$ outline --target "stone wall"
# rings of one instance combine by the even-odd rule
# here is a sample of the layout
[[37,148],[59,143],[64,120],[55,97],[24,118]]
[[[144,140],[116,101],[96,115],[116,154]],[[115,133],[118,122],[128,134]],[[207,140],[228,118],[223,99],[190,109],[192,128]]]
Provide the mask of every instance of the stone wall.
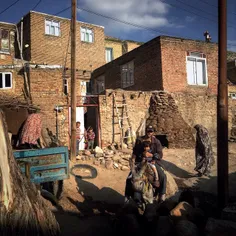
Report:
[[152,125],[157,135],[167,135],[168,145],[171,148],[191,148],[195,146],[195,141],[193,135],[193,128],[187,124],[183,118],[181,113],[178,108],[175,101],[171,95],[165,92],[161,92],[153,93],[153,94],[150,100],[149,117],[147,120],[146,125]]
[[[104,147],[113,142],[113,132],[119,131],[118,125],[115,125],[116,129],[113,131],[113,97],[112,92],[116,92],[117,101],[118,99],[119,101],[124,93],[127,100],[128,113],[132,124],[133,132],[137,132],[143,120],[147,118],[145,125],[153,125],[156,130],[156,135],[166,135],[169,143],[169,147],[180,148],[189,148],[194,146],[194,138],[195,130],[192,128],[197,124],[201,124],[207,128],[215,143],[216,138],[217,110],[216,111],[217,98],[216,96],[198,95],[183,93],[179,93],[171,94],[161,91],[146,92],[138,91],[112,90],[106,90],[105,95],[99,95],[99,104],[101,127],[101,139]],[[229,137],[235,136],[236,132],[232,127],[236,126],[236,101],[229,98]],[[116,136],[115,142],[119,142],[119,135]],[[127,123],[124,123],[125,131],[127,131]],[[155,103],[151,98],[153,95],[157,103]]]
[[[145,119],[144,127],[147,125],[153,125],[157,135],[166,135],[169,143],[169,147],[184,148],[194,147],[194,139],[192,126],[188,124],[183,116],[185,114],[181,112],[172,95],[162,91],[158,92],[127,91],[121,90],[106,90],[105,95],[101,95],[99,96],[101,128],[101,137],[103,146],[106,146],[114,141],[119,143],[119,135],[115,135],[115,140],[113,140],[113,133],[119,131],[117,124],[115,130],[113,130],[113,97],[112,92],[115,92],[117,100],[121,99],[123,94],[125,94],[129,116],[131,121],[133,132],[136,133]],[[124,131],[127,131],[128,127],[127,123],[124,123]],[[153,95],[156,100],[156,104],[152,98]],[[140,136],[143,133],[139,132]]]

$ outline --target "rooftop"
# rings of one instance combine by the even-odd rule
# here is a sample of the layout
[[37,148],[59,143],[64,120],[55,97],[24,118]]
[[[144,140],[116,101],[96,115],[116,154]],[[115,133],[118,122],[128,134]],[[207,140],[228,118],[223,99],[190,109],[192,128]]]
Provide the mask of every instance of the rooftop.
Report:
[[[33,11],[31,11],[24,16],[24,17],[29,14],[32,13],[34,13],[50,17],[58,18],[59,19],[66,20],[70,21],[71,20],[70,18],[55,16],[57,15],[53,15],[41,12]],[[98,27],[103,28],[104,28],[104,26],[93,24],[87,22],[77,21],[78,23],[87,24]]]

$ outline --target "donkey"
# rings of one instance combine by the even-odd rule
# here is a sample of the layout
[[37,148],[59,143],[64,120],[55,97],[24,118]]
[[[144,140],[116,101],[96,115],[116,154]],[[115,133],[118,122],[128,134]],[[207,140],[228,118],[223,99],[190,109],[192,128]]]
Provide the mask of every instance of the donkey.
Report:
[[152,204],[154,199],[154,188],[152,184],[155,182],[153,177],[155,174],[155,170],[152,165],[151,165],[146,161],[142,161],[137,167],[133,161],[132,160],[130,164],[131,168],[132,178],[131,183],[132,181],[133,190],[136,192],[141,193],[142,197],[142,201],[143,200],[145,204]]

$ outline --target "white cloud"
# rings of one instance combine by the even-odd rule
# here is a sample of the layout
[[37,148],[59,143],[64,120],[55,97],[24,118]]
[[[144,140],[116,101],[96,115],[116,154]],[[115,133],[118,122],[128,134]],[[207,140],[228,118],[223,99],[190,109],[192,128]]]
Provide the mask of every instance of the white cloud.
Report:
[[[178,27],[177,23],[171,23],[167,16],[170,6],[167,4],[159,0],[80,0],[78,7],[91,10],[92,11],[106,16],[110,16],[117,19],[150,28],[157,30],[161,27]],[[80,16],[81,16],[87,21],[105,26],[106,33],[111,35],[115,34],[116,35],[125,32],[125,33],[134,31],[138,29],[138,28],[128,25],[123,24],[118,22],[88,13],[84,11],[79,11]]]
[[228,40],[227,43],[227,48],[229,51],[233,51],[236,52],[236,40]]
[[190,23],[194,21],[196,17],[194,16],[186,16],[185,19],[186,22]]

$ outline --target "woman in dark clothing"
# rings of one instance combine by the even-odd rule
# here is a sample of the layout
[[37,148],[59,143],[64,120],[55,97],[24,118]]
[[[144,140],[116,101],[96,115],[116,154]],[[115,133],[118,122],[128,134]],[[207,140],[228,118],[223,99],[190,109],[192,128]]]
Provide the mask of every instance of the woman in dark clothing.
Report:
[[194,170],[198,172],[198,176],[206,175],[207,177],[210,173],[211,168],[214,164],[214,159],[212,147],[210,137],[207,129],[201,125],[197,124],[199,125],[194,126],[197,132],[196,137],[195,158],[196,156],[196,166]]

